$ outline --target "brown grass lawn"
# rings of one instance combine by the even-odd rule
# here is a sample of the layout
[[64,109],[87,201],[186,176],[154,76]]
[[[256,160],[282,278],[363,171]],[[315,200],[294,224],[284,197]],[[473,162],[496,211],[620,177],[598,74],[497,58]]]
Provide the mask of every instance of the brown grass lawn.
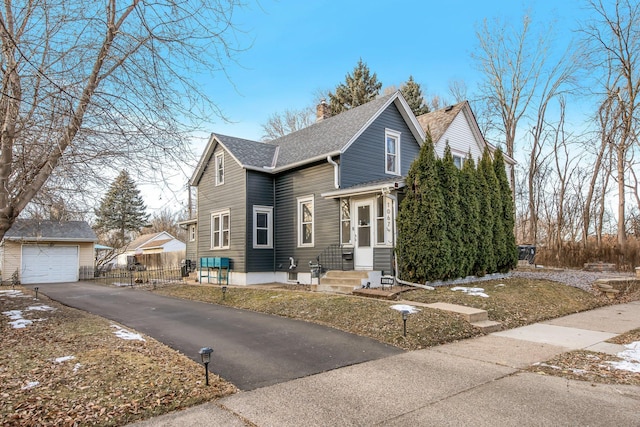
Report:
[[[3,404],[0,408],[0,425],[121,425],[224,396],[236,391],[235,387],[214,375],[208,388],[203,385],[203,366],[144,335],[144,341],[119,338],[114,334],[120,326],[102,318],[58,304],[42,296],[36,301],[32,292],[19,287],[20,295],[11,295],[10,288],[0,286],[0,395]],[[418,349],[480,335],[480,331],[456,315],[426,308],[408,317],[406,338],[402,333],[402,320],[399,312],[390,308],[395,302],[337,295],[319,294],[284,286],[275,289],[230,287],[224,300],[219,285],[168,285],[154,291],[160,294],[224,305],[318,323],[371,338],[409,350]],[[601,306],[612,301],[553,281],[514,279],[480,283],[490,298],[471,296],[444,287],[431,291],[415,290],[404,292],[400,298],[420,302],[449,302],[487,310],[490,318],[510,328]],[[565,354],[563,359],[548,362],[553,368],[540,365],[533,368],[535,372],[576,377],[572,366],[586,366],[585,361],[594,360],[593,356],[575,352]],[[620,374],[607,377],[597,373],[598,364],[592,364],[594,374],[580,379],[605,378],[601,381],[634,383]],[[9,323],[16,310],[32,323],[17,330]],[[638,331],[622,340],[640,339]],[[54,310],[44,311],[32,308],[47,305]]]
[[[31,291],[16,287],[20,294],[11,295],[10,288],[0,287],[0,387],[0,425],[56,426],[73,425],[121,425],[221,397],[237,391],[234,386],[213,375],[208,388],[204,384],[204,367],[151,338],[143,336],[144,341],[122,339],[114,334],[118,329],[112,321],[61,305],[40,295],[37,301]],[[34,322],[16,330],[10,323],[10,315],[16,316],[18,309],[23,318]],[[54,310],[42,311],[42,305]]]

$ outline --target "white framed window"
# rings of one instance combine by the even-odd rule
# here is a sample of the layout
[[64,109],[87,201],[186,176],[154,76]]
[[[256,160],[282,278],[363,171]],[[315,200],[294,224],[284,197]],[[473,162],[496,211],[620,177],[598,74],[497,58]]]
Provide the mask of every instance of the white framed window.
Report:
[[191,224],[190,226],[189,224],[189,241],[192,242],[196,240],[196,226],[195,224]]
[[211,214],[211,249],[229,249],[230,233],[230,212],[227,210],[225,211],[216,212]]
[[385,199],[387,198],[381,195],[376,198],[376,244],[380,245],[384,245],[386,241],[385,236]]
[[400,175],[400,134],[401,133],[387,129],[385,131],[385,173],[396,175]]
[[224,184],[224,152],[220,152],[215,155],[215,174],[216,172],[215,180],[215,184],[216,186]]
[[273,207],[263,206],[253,206],[253,248],[273,248]]
[[297,212],[298,234],[298,246],[303,247],[314,247],[314,200],[313,196],[308,196],[306,197],[301,197],[297,199]]
[[459,155],[453,154],[452,153],[453,161],[454,165],[459,169],[463,169],[462,168],[464,164],[464,157]]
[[352,225],[351,222],[350,199],[340,199],[341,229],[341,243],[347,245],[352,245],[351,233],[351,229]]

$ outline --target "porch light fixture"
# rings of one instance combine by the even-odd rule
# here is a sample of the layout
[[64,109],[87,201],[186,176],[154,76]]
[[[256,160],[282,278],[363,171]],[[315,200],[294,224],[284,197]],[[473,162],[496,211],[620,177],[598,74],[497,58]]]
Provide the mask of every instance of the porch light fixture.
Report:
[[409,310],[402,310],[403,328],[403,336],[406,337],[406,325],[408,317],[409,313],[410,314]]
[[213,349],[208,347],[204,347],[199,350],[199,353],[201,357],[202,363],[204,364],[205,368],[206,386],[209,386],[208,363],[209,364],[211,357],[212,352],[213,354]]

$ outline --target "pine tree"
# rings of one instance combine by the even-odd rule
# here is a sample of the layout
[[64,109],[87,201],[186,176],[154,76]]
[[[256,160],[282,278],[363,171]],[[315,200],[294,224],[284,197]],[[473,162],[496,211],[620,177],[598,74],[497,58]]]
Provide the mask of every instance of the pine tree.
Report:
[[478,251],[475,265],[473,270],[475,275],[482,276],[489,272],[495,272],[496,266],[494,253],[493,222],[493,212],[491,202],[491,194],[486,177],[482,169],[482,159],[476,169],[476,179],[478,192],[479,212],[479,218]]
[[450,248],[444,224],[444,203],[434,149],[432,140],[428,136],[420,151],[419,157],[412,163],[406,180],[407,184],[406,196],[402,202],[399,210],[397,223],[398,231],[397,251],[398,255],[398,268],[402,279],[415,282],[420,282],[443,279],[446,274],[451,261]]
[[502,211],[498,213],[502,218],[502,224],[504,228],[505,242],[505,257],[498,261],[498,271],[506,272],[516,267],[518,260],[518,252],[515,237],[515,208],[511,188],[507,176],[505,166],[504,157],[501,149],[497,149],[494,155],[494,159],[493,164],[499,187],[502,203]]
[[139,232],[147,223],[149,216],[146,212],[146,207],[139,191],[127,172],[123,170],[114,181],[111,185],[107,193],[101,201],[99,208],[95,210],[96,220],[94,228],[102,234],[112,232],[116,232],[116,241],[122,245],[127,243],[127,232]]
[[332,116],[350,109],[364,104],[376,98],[380,91],[383,83],[378,82],[376,73],[371,74],[367,65],[360,59],[353,71],[353,74],[347,74],[345,78],[345,83],[341,83],[336,87],[335,94],[328,92]]
[[490,205],[490,212],[487,212],[491,217],[493,255],[492,261],[488,266],[488,273],[494,273],[498,271],[498,264],[506,258],[506,249],[504,227],[502,219],[502,200],[498,182],[489,150],[485,149],[484,153],[479,166],[480,172],[484,177],[486,181],[486,187]]
[[443,198],[446,202],[444,205],[444,223],[450,247],[451,259],[448,270],[445,274],[445,279],[451,279],[460,277],[463,274],[461,269],[462,259],[461,244],[462,246],[461,236],[462,232],[461,225],[461,215],[459,201],[459,169],[455,166],[449,145],[447,143],[443,158],[437,161],[439,167],[440,177],[440,181]]
[[459,186],[459,203],[461,215],[461,223],[460,227],[462,231],[461,238],[461,263],[460,270],[463,277],[474,274],[474,268],[478,254],[478,245],[480,221],[480,207],[478,197],[477,173],[474,161],[470,153],[467,158],[460,173]]
[[412,76],[410,76],[407,82],[401,86],[400,91],[411,109],[415,116],[418,116],[429,112],[430,111],[428,106],[425,102],[420,84],[414,81]]

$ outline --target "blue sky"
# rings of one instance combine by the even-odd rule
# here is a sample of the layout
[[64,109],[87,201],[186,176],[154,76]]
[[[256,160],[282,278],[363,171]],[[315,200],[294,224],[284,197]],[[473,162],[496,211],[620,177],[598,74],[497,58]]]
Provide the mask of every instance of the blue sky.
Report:
[[[449,99],[448,86],[451,80],[464,80],[471,96],[480,78],[470,56],[477,44],[476,31],[484,19],[498,19],[520,25],[525,11],[531,11],[537,24],[555,28],[561,41],[570,37],[578,19],[584,15],[582,0],[536,0],[524,2],[517,0],[450,0],[342,1],[261,0],[236,12],[233,23],[245,32],[237,34],[240,44],[251,47],[236,55],[237,64],[229,64],[226,69],[229,79],[222,73],[199,77],[209,94],[231,122],[227,123],[212,114],[204,133],[192,141],[195,159],[200,157],[211,132],[260,141],[263,134],[261,127],[273,113],[281,113],[288,109],[298,110],[315,104],[315,96],[320,91],[333,90],[355,66],[361,57],[385,88],[391,86],[400,87],[411,74],[429,96],[436,94]],[[151,209],[169,208],[174,211],[186,205],[184,186],[189,177],[184,177],[179,184],[161,187],[161,200],[154,195],[147,203]]]
[[[261,127],[272,114],[289,109],[300,109],[314,104],[314,95],[320,90],[332,90],[350,73],[361,57],[385,88],[392,85],[398,87],[412,75],[427,93],[448,97],[448,85],[451,80],[464,80],[471,94],[478,81],[478,74],[471,59],[471,54],[477,44],[475,32],[484,19],[499,18],[519,24],[526,10],[531,10],[539,23],[553,22],[561,37],[568,37],[581,11],[582,2],[578,0],[541,0],[525,2],[504,0],[398,1],[336,1],[260,0],[259,6],[254,4],[234,16],[234,22],[247,33],[240,35],[242,43],[253,43],[248,50],[237,55],[238,65],[232,64],[227,67],[231,82],[221,75],[205,78],[207,90],[232,123],[227,123],[214,116],[211,121],[211,131],[259,141],[263,134]],[[203,146],[201,142],[194,147],[198,156]]]

